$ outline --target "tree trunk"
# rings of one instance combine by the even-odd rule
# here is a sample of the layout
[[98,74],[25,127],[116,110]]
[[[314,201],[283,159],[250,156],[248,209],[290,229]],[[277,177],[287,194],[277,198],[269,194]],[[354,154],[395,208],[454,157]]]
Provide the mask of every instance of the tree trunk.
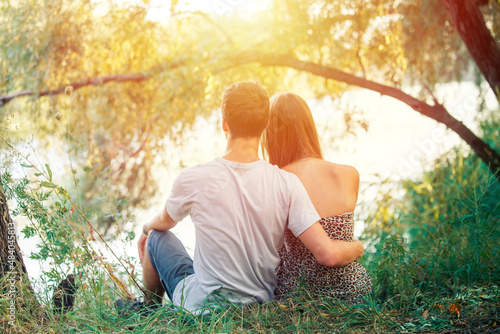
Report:
[[449,14],[452,22],[468,49],[475,62],[489,84],[497,98],[500,98],[500,48],[492,36],[486,25],[477,0],[439,0]]
[[4,192],[0,173],[0,256],[1,260],[0,277],[0,290],[3,296],[7,296],[8,300],[6,319],[9,327],[16,326],[16,319],[20,317],[22,308],[23,317],[28,312],[30,314],[37,309],[39,305],[35,297],[33,289],[29,280],[26,268],[15,234],[15,226],[11,218],[7,204],[7,200]]

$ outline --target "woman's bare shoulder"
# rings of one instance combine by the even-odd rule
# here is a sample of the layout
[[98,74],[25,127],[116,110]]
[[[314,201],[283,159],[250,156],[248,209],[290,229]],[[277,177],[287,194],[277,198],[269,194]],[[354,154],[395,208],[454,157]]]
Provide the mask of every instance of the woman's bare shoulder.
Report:
[[289,172],[299,175],[307,175],[312,173],[317,176],[330,177],[334,179],[343,180],[348,179],[354,183],[359,183],[359,174],[356,168],[352,166],[348,165],[339,164],[331,162],[321,159],[309,159],[306,161],[298,161],[284,167],[282,168]]
[[330,171],[331,175],[342,183],[347,191],[354,196],[352,204],[353,204],[352,209],[356,204],[358,195],[360,180],[360,175],[356,168],[349,165],[345,165],[330,163]]
[[349,165],[339,164],[327,161],[324,161],[324,167],[328,169],[333,173],[340,175],[346,176],[346,175],[354,177],[359,178],[359,173],[355,167]]
[[331,176],[336,179],[340,180],[343,182],[347,181],[347,184],[352,184],[356,189],[359,184],[360,177],[359,173],[355,167],[348,165],[338,164],[330,162],[326,162],[324,168],[326,168]]

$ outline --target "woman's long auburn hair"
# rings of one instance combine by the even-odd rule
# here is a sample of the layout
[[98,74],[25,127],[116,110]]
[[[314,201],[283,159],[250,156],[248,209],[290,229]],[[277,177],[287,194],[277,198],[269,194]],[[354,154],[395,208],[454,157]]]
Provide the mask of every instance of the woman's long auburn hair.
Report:
[[314,121],[310,110],[305,100],[293,93],[282,93],[272,97],[270,103],[270,113],[269,124],[263,135],[262,147],[264,154],[267,153],[270,163],[281,168],[298,160],[306,158],[318,158],[322,159],[322,154]]

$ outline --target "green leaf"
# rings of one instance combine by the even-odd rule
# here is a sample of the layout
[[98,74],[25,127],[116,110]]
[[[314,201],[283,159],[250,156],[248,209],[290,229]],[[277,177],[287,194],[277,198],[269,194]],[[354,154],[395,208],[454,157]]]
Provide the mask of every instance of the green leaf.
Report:
[[70,197],[69,193],[62,187],[58,187],[58,191],[65,197],[69,199]]
[[25,164],[21,163],[20,165],[25,168],[34,168],[34,166],[32,165]]
[[56,187],[53,183],[49,182],[46,182],[44,181],[39,184],[43,187],[50,188],[54,188]]
[[134,231],[129,231],[127,236],[126,239],[127,241],[131,241],[135,239],[135,235]]
[[90,167],[86,166],[84,166],[83,169],[84,172],[91,172],[92,170]]
[[48,174],[49,178],[49,181],[52,181],[52,172],[48,164],[45,164]]
[[42,175],[42,173],[34,173],[35,177],[36,175],[37,177]]

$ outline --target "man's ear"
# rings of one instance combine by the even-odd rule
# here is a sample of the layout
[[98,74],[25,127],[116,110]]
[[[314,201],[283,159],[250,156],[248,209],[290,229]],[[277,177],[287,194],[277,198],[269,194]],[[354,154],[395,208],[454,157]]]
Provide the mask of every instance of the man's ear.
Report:
[[227,122],[223,117],[222,119],[222,128],[224,132],[228,132],[229,130],[229,128]]

